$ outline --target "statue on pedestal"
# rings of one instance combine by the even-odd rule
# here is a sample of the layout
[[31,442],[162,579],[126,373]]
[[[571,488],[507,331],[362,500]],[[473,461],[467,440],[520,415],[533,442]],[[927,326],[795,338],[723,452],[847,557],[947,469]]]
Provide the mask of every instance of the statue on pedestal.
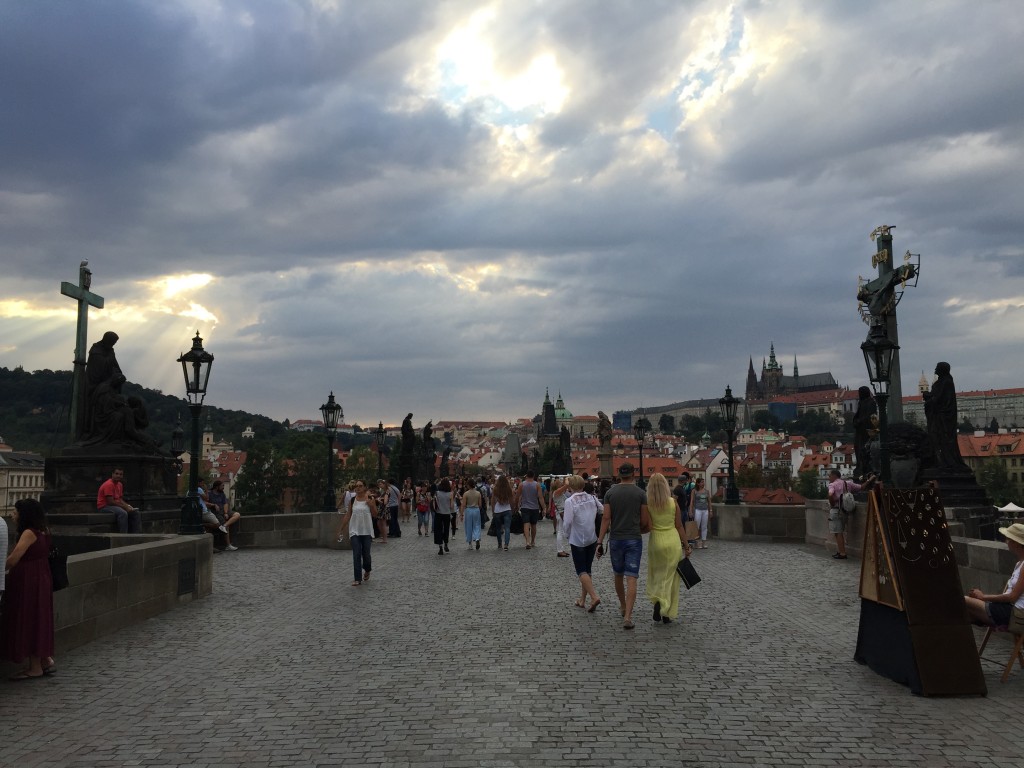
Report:
[[116,333],[109,331],[90,348],[86,365],[86,395],[84,403],[84,432],[77,446],[99,449],[112,453],[147,454],[160,455],[158,444],[142,432],[149,423],[144,403],[137,397],[126,398],[121,391],[126,379],[118,363],[114,347],[119,338]]
[[930,391],[923,394],[928,433],[935,455],[936,466],[941,469],[970,473],[970,469],[962,459],[957,440],[957,404],[954,381],[951,375],[951,368],[948,362],[938,362],[935,371],[937,378]]
[[874,469],[871,464],[870,455],[870,443],[873,436],[877,431],[876,417],[877,407],[870,388],[866,386],[861,386],[858,391],[859,395],[858,405],[853,419],[854,433],[854,441],[856,465],[854,475],[858,478],[865,479]]

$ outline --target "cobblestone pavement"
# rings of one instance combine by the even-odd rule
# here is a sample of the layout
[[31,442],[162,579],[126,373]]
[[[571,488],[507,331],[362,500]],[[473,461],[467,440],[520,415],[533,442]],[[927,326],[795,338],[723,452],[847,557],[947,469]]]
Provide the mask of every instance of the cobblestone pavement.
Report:
[[[247,550],[215,556],[215,594],[64,655],[52,679],[0,685],[0,766],[482,766],[717,766],[721,765],[1020,766],[1021,751],[1016,734],[1024,697],[1024,673],[1000,685],[1001,665],[984,661],[988,698],[923,699],[852,661],[858,617],[857,562],[833,562],[823,551],[800,546],[718,542],[693,556],[704,582],[683,596],[680,623],[655,626],[646,600],[638,600],[635,631],[622,630],[607,559],[599,562],[594,578],[604,603],[590,616],[571,604],[578,591],[570,560],[554,557],[554,539],[546,527],[541,548],[526,551],[520,538],[509,552],[495,551],[489,538],[480,551],[467,551],[460,539],[446,557],[408,528],[404,538],[373,546],[373,579],[353,589],[349,552],[324,550]],[[1009,657],[1009,645],[999,642],[997,658]]]

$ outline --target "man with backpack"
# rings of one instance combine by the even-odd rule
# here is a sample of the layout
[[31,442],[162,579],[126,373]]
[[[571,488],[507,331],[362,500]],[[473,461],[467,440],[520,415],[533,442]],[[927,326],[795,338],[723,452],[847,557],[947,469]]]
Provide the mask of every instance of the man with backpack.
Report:
[[836,537],[837,551],[832,557],[839,560],[847,559],[845,536],[846,524],[848,515],[856,510],[856,503],[853,494],[871,487],[875,481],[875,477],[871,474],[864,483],[860,484],[842,479],[839,469],[832,469],[829,474],[828,495],[830,508],[829,517],[829,530]]
[[[690,519],[690,499],[694,486],[689,473],[684,471],[681,475],[679,480],[672,492],[679,506],[681,513],[681,520],[685,526],[686,522]],[[689,540],[690,545],[696,544],[696,540]]]

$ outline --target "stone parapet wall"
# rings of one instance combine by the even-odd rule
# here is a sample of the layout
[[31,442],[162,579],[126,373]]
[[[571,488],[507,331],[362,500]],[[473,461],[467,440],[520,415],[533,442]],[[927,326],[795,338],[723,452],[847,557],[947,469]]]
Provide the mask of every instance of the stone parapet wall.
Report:
[[212,539],[208,536],[156,536],[116,534],[109,536],[109,547],[68,557],[69,587],[54,594],[55,637],[58,654],[164,612],[183,603],[212,594]]
[[984,594],[996,594],[1004,592],[1006,583],[1016,564],[1016,559],[1003,541],[996,542],[953,536],[952,541],[956,558],[959,568],[961,583],[965,593],[973,588],[980,588]]
[[237,532],[232,532],[232,542],[241,547],[291,547],[338,546],[334,536],[341,518],[340,514],[328,512],[316,512],[312,513],[294,513],[273,515],[247,516],[243,515],[239,523]]
[[722,539],[767,542],[804,542],[806,538],[806,515],[804,506],[776,505],[729,505],[719,504],[714,507],[714,513],[717,518],[717,536]]

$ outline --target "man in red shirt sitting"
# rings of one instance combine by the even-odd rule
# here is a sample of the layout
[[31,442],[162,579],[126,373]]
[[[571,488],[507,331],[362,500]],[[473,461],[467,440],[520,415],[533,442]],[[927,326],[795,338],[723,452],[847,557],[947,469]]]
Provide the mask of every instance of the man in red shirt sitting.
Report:
[[123,498],[123,469],[115,467],[110,478],[102,483],[98,491],[96,507],[99,511],[113,514],[119,533],[141,533],[141,516],[139,510],[126,503]]

